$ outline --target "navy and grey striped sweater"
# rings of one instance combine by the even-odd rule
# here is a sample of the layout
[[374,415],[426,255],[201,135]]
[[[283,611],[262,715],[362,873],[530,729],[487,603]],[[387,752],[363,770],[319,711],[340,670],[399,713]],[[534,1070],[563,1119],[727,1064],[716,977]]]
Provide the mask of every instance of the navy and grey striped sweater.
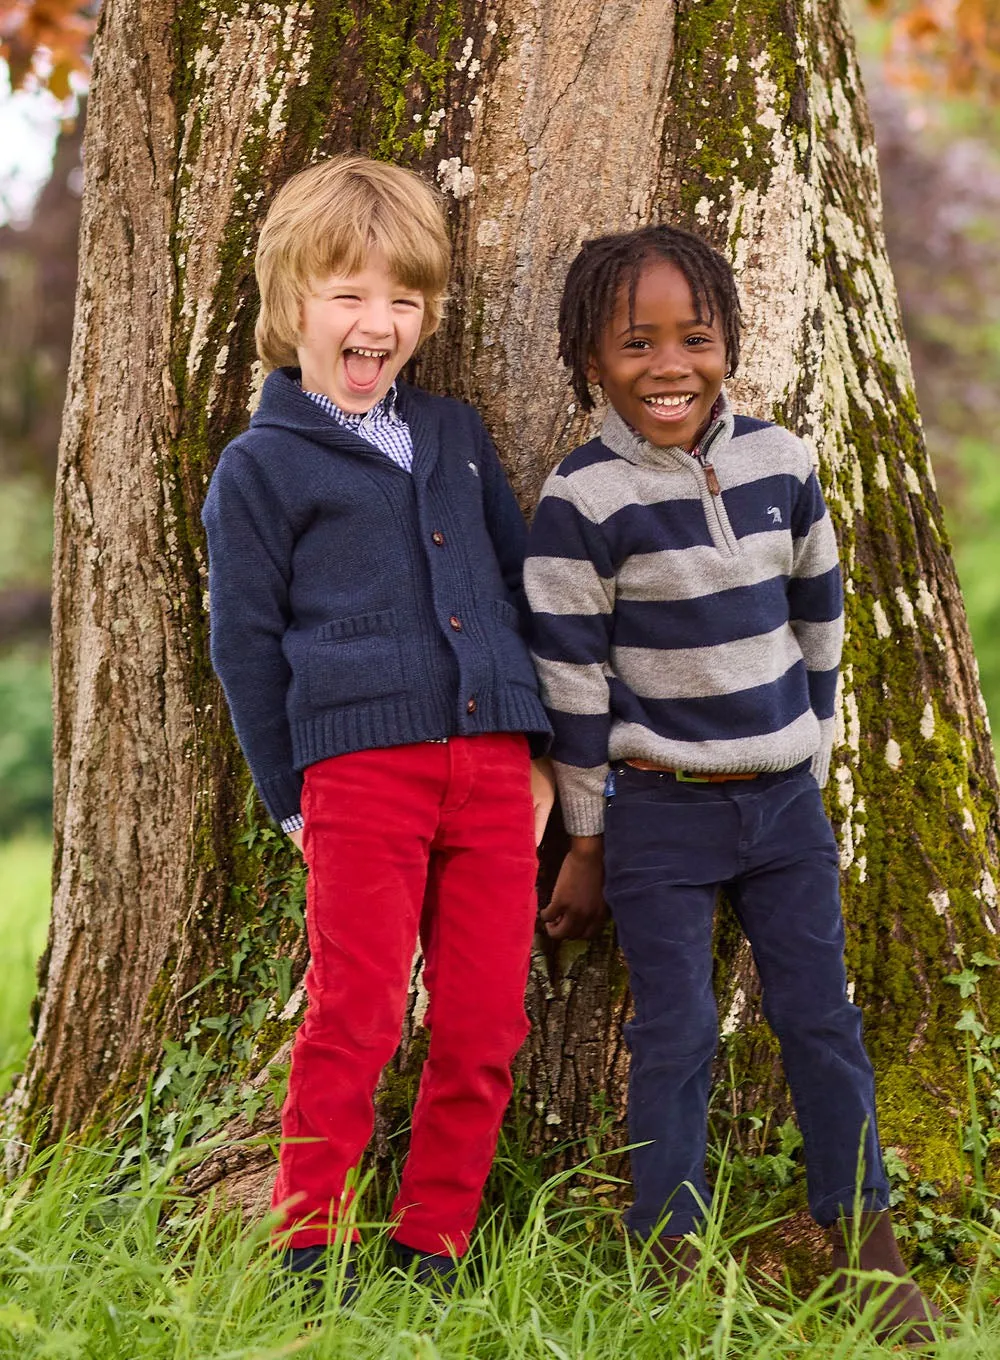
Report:
[[777,425],[734,415],[724,396],[720,413],[704,439],[699,459],[678,448],[657,448],[642,439],[612,410],[599,437],[571,453],[547,479],[530,535],[524,582],[534,617],[533,650],[555,736],[552,750],[567,829],[576,836],[603,830],[603,788],[610,760],[646,759],[695,773],[780,771],[810,758],[817,780],[825,784],[832,746],[834,702],[843,635],[842,586],[834,532],[808,450],[800,439]]

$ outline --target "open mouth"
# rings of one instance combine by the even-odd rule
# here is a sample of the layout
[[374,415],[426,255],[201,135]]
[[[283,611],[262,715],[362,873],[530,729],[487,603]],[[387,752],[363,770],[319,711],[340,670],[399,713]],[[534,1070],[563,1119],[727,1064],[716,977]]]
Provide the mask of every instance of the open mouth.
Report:
[[372,349],[356,347],[343,350],[344,366],[348,381],[351,387],[360,392],[368,392],[377,385],[383,366],[389,355],[389,351],[384,349]]
[[695,400],[695,394],[688,393],[672,395],[655,395],[642,398],[643,402],[654,418],[665,421],[678,420],[684,417]]

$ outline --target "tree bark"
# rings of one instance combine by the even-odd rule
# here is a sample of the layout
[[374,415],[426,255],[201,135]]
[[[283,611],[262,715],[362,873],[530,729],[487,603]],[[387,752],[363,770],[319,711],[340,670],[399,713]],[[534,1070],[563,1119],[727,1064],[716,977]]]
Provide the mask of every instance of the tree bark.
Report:
[[[961,1179],[954,1118],[965,1106],[965,1052],[953,1028],[965,1003],[941,979],[974,950],[996,950],[997,777],[965,619],[924,447],[882,233],[875,153],[849,32],[836,0],[791,6],[782,0],[572,0],[417,0],[242,6],[108,0],[102,11],[87,132],[81,275],[59,476],[55,603],[56,823],[53,924],[41,975],[36,1040],[8,1114],[25,1131],[47,1117],[53,1130],[129,1113],[150,1078],[164,1146],[177,1136],[179,1108],[191,1105],[198,1053],[206,1092],[186,1135],[274,1129],[271,1095],[300,1006],[302,872],[282,839],[262,824],[208,659],[200,505],[215,457],[247,420],[261,377],[253,358],[253,247],[267,202],[285,177],[314,158],[353,148],[420,168],[447,193],[455,235],[454,306],[417,364],[417,380],[478,404],[527,508],[551,465],[587,432],[555,357],[555,316],[564,270],[585,237],[662,218],[703,231],[735,261],[745,306],[745,360],[732,392],[739,409],[790,425],[814,447],[841,539],[848,582],[848,635],[830,805],[842,848],[850,972],[879,1076],[884,1139],[945,1184]],[[620,1034],[628,990],[611,938],[536,955],[528,992],[534,1030],[522,1055],[521,1132],[536,1151],[592,1134],[595,1101],[608,1111],[608,1137],[621,1137],[625,1060]],[[734,1110],[786,1104],[772,1043],[761,1026],[751,960],[723,917],[718,976]],[[223,1177],[248,1204],[259,1198],[270,1158],[233,1145],[191,1179],[196,1188]],[[387,1119],[399,1110],[419,1063],[419,978],[414,979],[414,1013],[382,1101]],[[982,1013],[996,1027],[1000,1005],[989,997]]]

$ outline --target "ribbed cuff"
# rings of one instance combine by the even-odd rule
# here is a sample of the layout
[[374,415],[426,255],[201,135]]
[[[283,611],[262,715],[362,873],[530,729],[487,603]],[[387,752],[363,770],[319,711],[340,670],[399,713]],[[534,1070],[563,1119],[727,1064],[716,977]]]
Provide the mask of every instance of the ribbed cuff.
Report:
[[817,783],[821,788],[826,785],[829,775],[834,733],[834,720],[830,719],[820,720],[820,745],[811,762],[811,771]]
[[286,820],[301,814],[301,797],[303,777],[300,772],[290,769],[286,772],[282,772],[256,781],[259,793],[270,815],[281,826]]
[[609,768],[608,764],[587,769],[564,765],[555,761],[554,765],[564,826],[568,834],[574,836],[588,836],[603,834],[605,807],[604,788]]

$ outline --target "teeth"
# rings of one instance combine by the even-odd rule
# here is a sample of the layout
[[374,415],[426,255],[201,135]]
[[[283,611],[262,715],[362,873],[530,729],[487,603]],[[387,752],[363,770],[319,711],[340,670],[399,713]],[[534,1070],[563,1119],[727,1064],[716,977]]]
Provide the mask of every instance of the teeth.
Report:
[[377,357],[382,358],[387,356],[388,351],[382,350],[364,349],[355,346],[352,351],[365,357]]
[[675,408],[688,404],[693,398],[692,393],[679,396],[650,397],[643,399],[647,404]]

